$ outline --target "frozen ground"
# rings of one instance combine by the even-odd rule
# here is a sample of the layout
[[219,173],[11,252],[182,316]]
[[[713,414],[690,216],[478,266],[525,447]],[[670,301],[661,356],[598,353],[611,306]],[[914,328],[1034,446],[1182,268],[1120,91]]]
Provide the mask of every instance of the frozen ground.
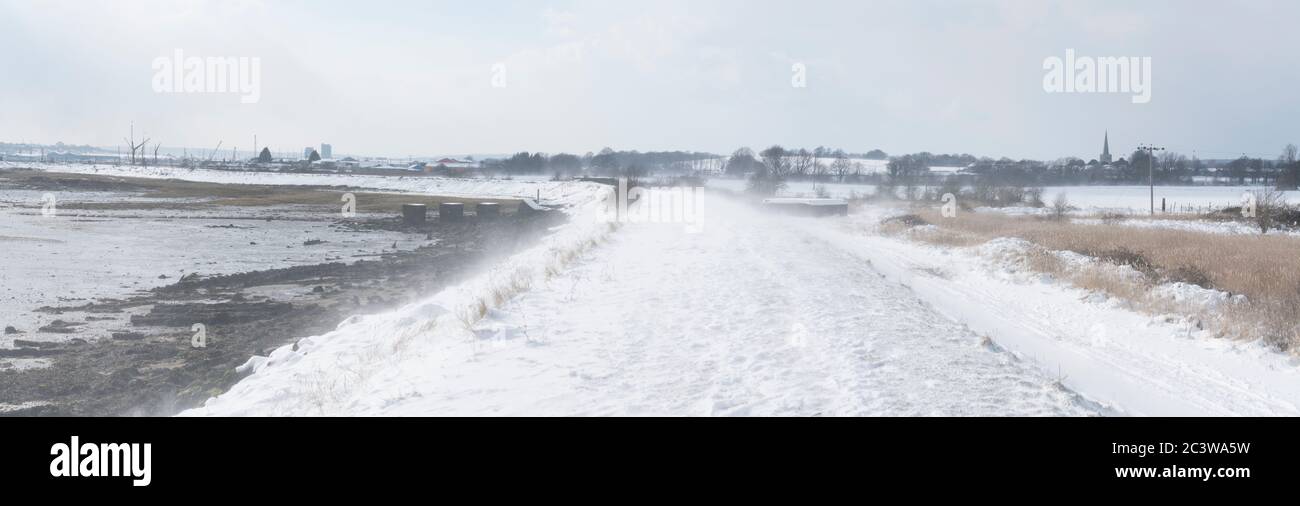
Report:
[[[53,217],[41,215],[41,190],[0,190],[0,247],[5,251],[5,266],[0,271],[0,326],[13,326],[24,334],[0,335],[0,347],[10,347],[12,339],[59,340],[73,335],[38,332],[38,328],[68,316],[33,311],[41,306],[73,306],[107,298],[122,298],[136,292],[171,284],[187,274],[215,275],[320,263],[333,260],[352,261],[357,257],[400,249],[412,249],[426,242],[420,236],[384,231],[343,231],[331,226],[339,216],[316,209],[288,206],[247,208],[233,207],[200,210],[138,209],[114,210],[87,210],[70,208],[78,203],[166,202],[170,199],[146,198],[123,192],[57,192],[59,205]],[[81,332],[77,334],[108,334],[108,328],[98,332]],[[325,241],[319,244],[303,245],[309,240]]]

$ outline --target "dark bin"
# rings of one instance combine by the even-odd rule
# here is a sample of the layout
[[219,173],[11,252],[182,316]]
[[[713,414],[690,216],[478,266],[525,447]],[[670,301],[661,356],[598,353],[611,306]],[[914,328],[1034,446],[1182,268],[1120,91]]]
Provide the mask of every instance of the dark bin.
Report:
[[500,216],[500,204],[484,202],[486,203],[480,203],[475,206],[475,211],[478,218],[483,219],[493,219]]
[[410,225],[419,225],[425,223],[427,212],[427,206],[424,204],[403,204],[402,209],[403,223]]
[[439,220],[444,222],[455,221],[461,221],[464,217],[464,207],[463,203],[456,203],[448,202],[448,203],[439,203]]

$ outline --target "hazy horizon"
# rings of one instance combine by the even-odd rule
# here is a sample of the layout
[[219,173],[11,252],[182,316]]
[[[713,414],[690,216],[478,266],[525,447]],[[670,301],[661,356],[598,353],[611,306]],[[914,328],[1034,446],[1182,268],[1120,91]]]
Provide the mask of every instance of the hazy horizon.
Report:
[[[171,146],[251,147],[253,136],[280,153],[331,142],[337,153],[394,156],[530,151],[586,153],[608,146],[617,150],[730,152],[740,146],[833,147],[857,153],[879,148],[893,155],[921,151],[1018,158],[1097,157],[1107,130],[1114,155],[1123,156],[1143,142],[1203,158],[1274,157],[1284,144],[1300,142],[1290,123],[1300,106],[1288,84],[1298,78],[1293,51],[1300,39],[1291,26],[1300,10],[1294,2],[1071,2],[806,2],[795,4],[732,1],[635,3],[586,1],[465,3],[373,2],[361,8],[339,1],[31,2],[0,0],[0,63],[13,74],[0,83],[0,140],[118,146],[133,121],[137,134]],[[1151,102],[1134,104],[1127,93],[1049,93],[1044,90],[1044,59],[1065,57],[1067,49],[1088,57],[1150,57]],[[257,58],[260,62],[259,96],[254,104],[228,93],[157,93],[152,85],[157,58],[170,58],[178,49],[187,57]],[[804,87],[792,86],[795,66],[802,66]]]

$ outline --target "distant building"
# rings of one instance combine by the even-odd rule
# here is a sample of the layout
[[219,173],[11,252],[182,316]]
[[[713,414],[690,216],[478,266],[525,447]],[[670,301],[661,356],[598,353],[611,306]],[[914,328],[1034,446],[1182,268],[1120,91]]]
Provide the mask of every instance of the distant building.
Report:
[[332,145],[322,143],[320,150],[320,156],[324,159],[333,159],[332,152]]
[[472,161],[468,161],[451,158],[442,158],[426,165],[424,169],[425,173],[438,173],[444,175],[460,177],[469,174],[471,170],[477,167],[477,163]]
[[460,168],[465,169],[478,167],[477,163],[471,160],[460,160],[452,158],[443,158],[430,163],[431,165],[448,167],[449,168]]
[[309,159],[311,158],[311,154],[315,151],[315,147],[308,147],[304,148],[303,157],[303,159]]
[[1099,162],[1104,165],[1108,165],[1112,163],[1112,157],[1109,151],[1108,136],[1108,130],[1104,137],[1103,151],[1099,158]]

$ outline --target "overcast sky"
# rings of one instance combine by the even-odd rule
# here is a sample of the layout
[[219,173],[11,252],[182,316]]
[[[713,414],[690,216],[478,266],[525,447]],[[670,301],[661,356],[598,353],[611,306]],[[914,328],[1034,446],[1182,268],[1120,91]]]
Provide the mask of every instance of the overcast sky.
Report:
[[[169,146],[252,146],[252,136],[282,152],[330,141],[341,153],[394,155],[531,151],[584,153],[601,149],[730,151],[740,146],[830,146],[858,152],[879,148],[893,154],[920,151],[1015,157],[1098,156],[1103,131],[1109,129],[1113,151],[1124,154],[1143,141],[1207,158],[1223,158],[1245,153],[1273,158],[1287,142],[1300,143],[1300,102],[1297,98],[1300,2],[1152,1],[709,1],[302,1],[0,1],[0,140],[118,146],[130,125]],[[1128,94],[1054,94],[1043,91],[1044,58],[1065,56],[1067,48],[1082,56],[1152,57],[1151,102],[1135,105]],[[260,102],[244,105],[237,94],[164,94],[153,90],[154,60],[178,49],[193,57],[260,57]],[[806,67],[806,88],[792,87],[794,64]],[[493,87],[494,64],[504,64],[504,87]]]

